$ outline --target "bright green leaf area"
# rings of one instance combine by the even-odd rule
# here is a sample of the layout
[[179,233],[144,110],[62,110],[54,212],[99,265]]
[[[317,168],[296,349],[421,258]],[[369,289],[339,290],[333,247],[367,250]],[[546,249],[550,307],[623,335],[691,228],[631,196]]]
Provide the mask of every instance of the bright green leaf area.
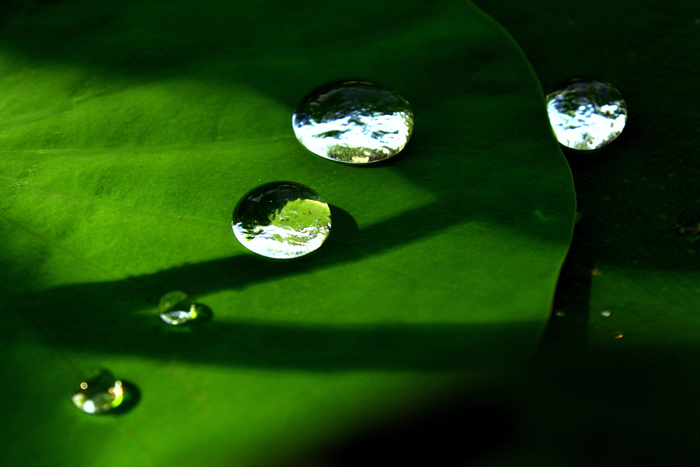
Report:
[[[415,411],[458,386],[524,363],[530,357],[550,314],[555,284],[573,231],[574,191],[569,168],[550,131],[539,83],[517,46],[499,26],[469,3],[407,1],[300,4],[272,0],[243,6],[223,1],[77,1],[17,2],[0,29],[0,288],[7,307],[2,325],[2,431],[12,442],[2,450],[9,465],[272,466],[305,456],[405,411]],[[415,116],[415,133],[406,150],[387,162],[365,167],[339,164],[314,156],[296,141],[290,118],[297,101],[318,85],[343,78],[364,78],[395,89],[411,103]],[[304,183],[320,193],[332,207],[333,231],[325,245],[313,255],[284,263],[257,257],[235,241],[230,216],[238,199],[257,185],[280,180]],[[138,389],[139,401],[126,413],[97,417],[80,413],[69,401],[76,374],[93,366],[104,367]],[[159,297],[170,290],[183,290],[213,311],[212,321],[183,328],[168,327],[157,317]]]

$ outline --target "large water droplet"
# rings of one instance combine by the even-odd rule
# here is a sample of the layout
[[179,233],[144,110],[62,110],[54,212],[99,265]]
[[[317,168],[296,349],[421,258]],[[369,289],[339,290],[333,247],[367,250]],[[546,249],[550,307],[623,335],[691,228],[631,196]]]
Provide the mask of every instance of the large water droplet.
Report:
[[563,89],[553,92],[546,97],[547,108],[551,124],[558,140],[564,146],[579,150],[593,150],[601,148],[611,142],[623,131],[627,117],[627,107],[620,92],[609,84],[589,79],[576,79]]
[[292,122],[297,139],[308,149],[319,156],[337,161],[356,164],[362,164],[380,161],[396,155],[406,146],[413,130],[413,112],[408,102],[396,93],[374,83],[354,80],[334,82],[319,87],[306,96],[298,106],[293,115]]
[[119,406],[122,402],[124,398],[124,389],[121,381],[116,379],[109,371],[102,369],[95,369],[87,372],[82,375],[71,399],[73,403],[76,407],[84,412],[91,414],[96,414],[105,413]]
[[259,187],[251,191],[241,199],[234,210],[232,224],[234,234],[243,246],[260,255],[277,259],[287,259],[305,255],[319,248],[329,235],[331,226],[331,212],[329,206],[318,193],[304,185],[291,182],[274,182]]
[[167,324],[175,326],[182,325],[197,318],[198,315],[196,305],[188,296],[185,292],[179,291],[172,291],[167,293],[161,298],[158,306],[160,318]]
[[685,212],[680,215],[677,221],[676,227],[678,231],[682,234],[687,235],[697,235],[700,231],[700,218],[695,212],[689,211],[690,212]]

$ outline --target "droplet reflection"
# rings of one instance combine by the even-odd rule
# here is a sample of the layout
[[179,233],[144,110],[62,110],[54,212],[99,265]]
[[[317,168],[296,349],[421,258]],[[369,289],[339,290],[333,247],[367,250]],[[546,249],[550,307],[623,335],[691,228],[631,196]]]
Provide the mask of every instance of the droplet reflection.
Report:
[[121,381],[115,378],[110,371],[102,369],[97,369],[86,372],[82,375],[75,391],[71,398],[74,405],[85,413],[94,414],[106,413],[119,406],[122,402],[124,398],[124,389]]
[[172,291],[167,293],[160,299],[158,307],[160,318],[169,325],[178,326],[185,324],[197,318],[198,314],[196,305],[188,296],[185,292],[179,291]]
[[233,232],[241,244],[251,251],[266,257],[278,259],[287,259],[302,256],[318,249],[328,237],[331,227],[331,212],[329,206],[317,192],[302,184],[290,182],[274,182],[259,187],[250,192],[241,199],[234,210],[232,222]]
[[357,164],[362,164],[380,161],[398,154],[406,145],[411,136],[413,128],[413,112],[408,102],[396,93],[374,83],[354,80],[329,83],[318,88],[305,97],[295,110],[292,120],[294,131],[297,138],[307,149],[322,157],[336,161]]
[[593,150],[601,148],[615,139],[623,131],[627,118],[627,106],[620,92],[609,84],[589,79],[576,79],[564,88],[549,94],[546,98],[547,108],[550,122],[560,144],[570,148],[580,150]]

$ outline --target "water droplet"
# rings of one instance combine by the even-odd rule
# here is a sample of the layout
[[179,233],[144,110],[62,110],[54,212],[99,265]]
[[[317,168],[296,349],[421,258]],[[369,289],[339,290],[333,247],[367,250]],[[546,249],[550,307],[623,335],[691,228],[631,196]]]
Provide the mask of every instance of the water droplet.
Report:
[[565,316],[565,312],[563,311],[557,311],[556,313],[555,311],[555,316],[559,317],[563,317]]
[[319,248],[329,235],[331,227],[331,212],[329,206],[318,193],[304,185],[291,182],[275,182],[260,186],[247,194],[241,199],[234,210],[232,224],[233,232],[242,245],[260,255],[277,259],[287,259],[305,255]]
[[614,339],[618,339],[618,340],[623,338],[624,336],[622,332],[618,331],[614,331],[612,336]]
[[601,313],[600,313],[602,317],[609,317],[611,316],[611,312],[608,310],[603,310],[605,311],[601,311]]
[[695,212],[689,211],[690,212],[685,212],[680,215],[677,221],[676,227],[679,233],[686,235],[697,235],[700,231],[700,218]]
[[160,318],[166,323],[170,325],[177,326],[182,325],[195,319],[198,317],[198,311],[196,305],[186,293],[181,291],[172,291],[167,293],[160,299],[158,307]]
[[408,102],[396,93],[380,85],[369,82],[352,80],[334,82],[319,87],[306,96],[295,110],[292,120],[294,131],[297,138],[307,149],[322,157],[337,161],[355,164],[362,164],[380,161],[396,155],[405,147],[411,136],[414,124],[412,110]]
[[615,139],[622,131],[626,123],[627,115],[626,103],[617,89],[606,83],[588,79],[576,79],[563,89],[553,92],[546,97],[547,106],[550,122],[558,140],[564,146],[579,150],[593,150],[601,148]]
[[122,402],[124,398],[124,389],[121,381],[116,379],[109,371],[102,369],[97,369],[86,372],[82,375],[74,393],[71,398],[72,402],[76,407],[84,412],[91,414],[96,414],[105,413],[119,406]]

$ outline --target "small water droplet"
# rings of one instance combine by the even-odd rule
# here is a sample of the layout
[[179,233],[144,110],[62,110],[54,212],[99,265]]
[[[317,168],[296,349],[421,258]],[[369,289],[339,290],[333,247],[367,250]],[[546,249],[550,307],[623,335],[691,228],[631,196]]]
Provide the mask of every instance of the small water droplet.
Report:
[[618,340],[623,338],[624,336],[622,332],[618,331],[614,331],[612,336],[614,339],[618,339]]
[[413,112],[408,102],[396,93],[380,85],[365,81],[350,80],[329,83],[314,90],[303,99],[294,112],[292,120],[295,135],[302,145],[319,156],[336,161],[357,164],[371,163],[383,160],[398,154],[407,144],[413,130]]
[[196,305],[186,293],[181,291],[172,291],[167,293],[160,299],[158,307],[159,317],[166,323],[170,325],[177,326],[185,324],[197,318],[198,312]]
[[601,313],[600,313],[602,317],[609,317],[611,316],[611,312],[608,310],[603,310],[605,311],[601,311]]
[[259,187],[246,194],[239,202],[234,210],[232,224],[233,232],[242,245],[260,255],[277,259],[287,259],[305,255],[319,248],[329,235],[331,227],[331,212],[329,206],[318,193],[304,185],[291,182],[273,182]]
[[563,317],[565,316],[565,312],[563,311],[556,311],[555,314],[555,316],[559,317]]
[[624,128],[627,118],[627,107],[620,92],[609,84],[589,79],[576,79],[564,88],[547,95],[546,100],[549,119],[559,143],[570,148],[580,150],[593,150],[601,148],[617,138]]
[[91,414],[96,414],[105,413],[119,406],[122,402],[124,398],[124,391],[122,382],[114,377],[111,372],[103,369],[97,369],[86,372],[82,375],[74,393],[71,398],[72,402],[76,407],[84,412]]
[[676,227],[679,233],[686,235],[697,235],[700,231],[700,218],[695,212],[689,211],[681,214],[677,220]]

